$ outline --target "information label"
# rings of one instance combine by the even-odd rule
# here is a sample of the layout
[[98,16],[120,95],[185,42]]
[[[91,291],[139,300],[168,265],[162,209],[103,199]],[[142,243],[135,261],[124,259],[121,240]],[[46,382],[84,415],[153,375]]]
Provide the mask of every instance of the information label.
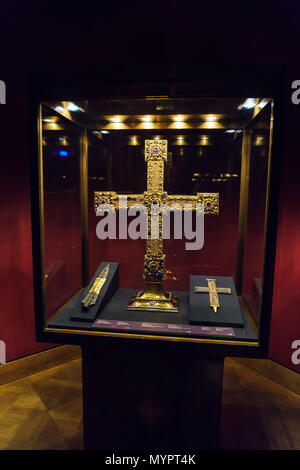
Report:
[[179,334],[203,336],[235,336],[234,329],[230,327],[224,327],[206,326],[182,324],[159,323],[149,322],[124,321],[116,320],[97,319],[93,324],[94,328],[114,330],[124,330],[150,332],[156,331],[161,333],[170,334],[174,333]]

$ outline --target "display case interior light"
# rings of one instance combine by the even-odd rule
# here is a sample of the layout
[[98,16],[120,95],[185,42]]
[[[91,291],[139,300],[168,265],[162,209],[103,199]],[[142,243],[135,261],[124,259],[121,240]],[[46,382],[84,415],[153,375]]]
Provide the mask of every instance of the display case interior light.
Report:
[[257,146],[264,146],[265,144],[265,137],[262,135],[256,135],[255,137],[254,144],[252,145]]
[[58,139],[59,143],[58,141],[59,145],[64,146],[68,146],[69,144],[69,142],[67,136],[60,136]]
[[190,123],[185,120],[179,121],[171,120],[173,121],[169,124],[166,124],[166,128],[171,129],[179,129],[177,130],[184,129],[190,129],[193,127]]
[[176,138],[175,145],[186,145],[185,137],[181,135],[182,136],[177,136]]
[[[103,136],[101,132],[99,131],[91,131],[91,136],[92,134],[95,138],[100,140],[100,142],[103,138]],[[92,142],[89,135],[88,138],[88,144],[91,145],[92,145]]]
[[240,105],[239,109],[243,109],[241,108],[247,109],[251,109],[255,108],[256,104],[256,98],[248,98]]
[[212,115],[207,115],[205,118],[206,121],[209,122],[213,122],[217,120],[217,116],[210,114]]
[[125,115],[115,115],[111,116],[107,116],[103,118],[107,121],[108,121],[106,125],[104,126],[104,130],[121,130],[130,129],[130,127],[127,123],[123,122],[128,119],[129,116]]
[[128,143],[131,146],[138,146],[139,144],[139,140],[137,135],[131,135],[133,136],[129,136]]
[[113,116],[109,118],[110,122],[115,123],[120,123],[124,121],[124,117],[119,115],[115,115],[117,116]]
[[153,121],[151,120],[153,120],[151,116],[142,116],[141,119],[142,122],[149,123]]
[[42,118],[43,123],[47,123],[48,124],[53,123],[57,123],[59,121],[59,117],[57,116],[46,116]]
[[[114,130],[126,130],[132,128],[126,123],[122,122],[118,122],[110,121],[109,123],[105,125],[105,129],[103,129],[109,131]],[[145,123],[142,124],[145,125]],[[101,133],[103,133],[102,131]]]
[[201,116],[202,121],[200,124],[199,128],[208,129],[221,129],[225,127],[220,121],[224,116],[222,115],[204,114],[202,115]]
[[203,146],[207,146],[212,145],[211,139],[209,135],[201,135],[199,141],[198,145]]
[[67,107],[68,110],[72,112],[84,112],[83,108],[80,107],[73,102],[68,102]]
[[43,126],[42,126],[44,130],[50,131],[63,130],[63,126],[61,124],[58,116],[48,117],[42,118]]
[[176,116],[172,116],[174,117],[172,118],[174,122],[183,122],[185,119],[186,118],[182,115],[174,115]]
[[56,111],[60,113],[64,112],[64,110],[65,110],[63,106],[59,105],[58,104],[55,108]]
[[270,100],[270,98],[262,98],[259,103],[258,106],[259,109],[263,109],[268,103]]
[[136,126],[136,129],[156,129],[158,127],[158,123],[152,121],[148,122],[145,121]]

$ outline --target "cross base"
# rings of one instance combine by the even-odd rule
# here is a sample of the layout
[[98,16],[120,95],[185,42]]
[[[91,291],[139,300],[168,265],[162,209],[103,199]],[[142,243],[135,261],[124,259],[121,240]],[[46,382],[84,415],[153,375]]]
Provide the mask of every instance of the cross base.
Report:
[[161,283],[152,283],[148,282],[145,291],[139,291],[136,296],[132,297],[126,309],[126,310],[137,311],[151,311],[172,312],[176,313],[179,312],[179,303],[178,299],[169,292],[164,293],[162,289]]

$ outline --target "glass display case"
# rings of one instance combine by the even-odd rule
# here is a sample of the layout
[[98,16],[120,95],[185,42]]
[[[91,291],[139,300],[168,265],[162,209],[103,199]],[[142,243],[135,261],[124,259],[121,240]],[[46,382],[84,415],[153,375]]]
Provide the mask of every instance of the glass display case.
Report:
[[155,87],[156,95],[147,85],[109,90],[99,84],[99,93],[63,94],[59,91],[36,103],[37,135],[37,157],[33,163],[33,214],[36,308],[38,332],[44,340],[59,341],[60,335],[82,341],[90,336],[164,341],[187,342],[261,350],[266,350],[272,297],[273,267],[275,255],[276,213],[271,183],[275,173],[272,152],[276,99],[271,95],[236,93],[202,94],[200,81],[198,86]]

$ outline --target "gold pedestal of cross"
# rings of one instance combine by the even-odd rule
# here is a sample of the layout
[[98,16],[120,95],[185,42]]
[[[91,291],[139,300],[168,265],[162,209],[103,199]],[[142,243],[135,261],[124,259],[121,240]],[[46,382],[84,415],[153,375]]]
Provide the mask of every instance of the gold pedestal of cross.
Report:
[[[170,293],[164,293],[162,284],[165,273],[165,255],[163,251],[163,244],[162,215],[164,207],[184,209],[185,205],[190,205],[191,209],[196,210],[202,204],[204,214],[212,214],[217,215],[219,211],[219,193],[199,193],[189,196],[169,195],[164,190],[164,164],[167,160],[167,140],[145,140],[145,160],[147,164],[147,190],[143,194],[126,196],[120,195],[115,192],[95,192],[94,197],[95,211],[102,204],[109,204],[118,210],[122,205],[122,201],[126,201],[127,207],[144,207],[147,212],[147,219],[148,231],[146,243],[146,253],[144,257],[144,278],[146,282],[146,287],[144,291],[140,291],[129,302],[127,310],[179,312],[179,301]],[[154,206],[160,208],[153,213],[150,209]]]
[[164,311],[179,312],[179,302],[177,298],[173,296],[171,292],[164,292],[162,286],[162,282],[146,282],[146,287],[144,291],[139,291],[137,295],[131,298],[130,302],[127,307],[127,310],[131,310],[138,311],[136,310],[147,311]]

